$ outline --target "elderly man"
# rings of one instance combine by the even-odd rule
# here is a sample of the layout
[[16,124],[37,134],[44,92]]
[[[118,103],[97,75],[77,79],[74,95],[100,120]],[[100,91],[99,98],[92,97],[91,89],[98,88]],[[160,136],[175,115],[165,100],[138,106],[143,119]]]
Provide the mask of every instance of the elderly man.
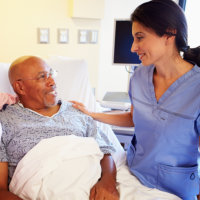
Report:
[[[32,56],[24,56],[13,62],[9,70],[9,76],[10,82],[19,99],[19,103],[12,106],[8,106],[5,110],[0,113],[0,121],[2,125],[2,135],[0,143],[0,199],[21,199],[8,190],[8,185],[20,160],[36,145],[43,139],[59,136],[74,135],[82,137],[94,137],[104,155],[100,163],[102,171],[101,174],[101,178],[92,188],[90,192],[90,199],[100,200],[101,199],[115,200],[120,198],[116,188],[116,170],[114,162],[110,154],[114,149],[107,139],[106,135],[98,130],[94,121],[89,117],[81,113],[73,108],[70,103],[57,100],[56,86],[53,77],[53,70],[40,58]],[[73,119],[71,116],[73,113]]]

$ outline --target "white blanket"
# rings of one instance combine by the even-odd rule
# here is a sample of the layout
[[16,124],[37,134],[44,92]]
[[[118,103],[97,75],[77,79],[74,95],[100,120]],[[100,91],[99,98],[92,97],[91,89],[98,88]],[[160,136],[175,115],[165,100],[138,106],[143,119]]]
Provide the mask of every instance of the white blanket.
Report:
[[[61,136],[43,140],[25,155],[25,157],[19,162],[9,187],[10,191],[14,193],[25,200],[88,200],[91,187],[97,182],[101,174],[100,160],[102,159],[103,155],[96,142],[93,138],[83,138],[71,135],[72,136]],[[144,186],[132,175],[130,173],[127,166],[123,165],[118,170],[117,177],[118,185],[118,189],[120,193],[120,200],[180,200],[178,197],[155,189],[151,189]]]
[[9,187],[10,191],[16,194],[24,200],[58,200],[81,200],[88,199],[90,189],[97,181],[100,178],[101,172],[100,160],[102,159],[103,155],[96,142],[93,138],[84,138],[71,135],[69,136],[61,136],[43,140],[26,154],[24,158],[19,162]]

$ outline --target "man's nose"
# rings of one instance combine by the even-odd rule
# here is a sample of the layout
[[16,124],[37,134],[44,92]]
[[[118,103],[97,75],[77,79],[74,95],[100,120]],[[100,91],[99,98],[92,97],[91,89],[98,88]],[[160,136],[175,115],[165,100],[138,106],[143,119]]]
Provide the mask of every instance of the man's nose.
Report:
[[48,86],[52,86],[56,85],[55,79],[50,75],[49,76],[47,79],[47,84]]

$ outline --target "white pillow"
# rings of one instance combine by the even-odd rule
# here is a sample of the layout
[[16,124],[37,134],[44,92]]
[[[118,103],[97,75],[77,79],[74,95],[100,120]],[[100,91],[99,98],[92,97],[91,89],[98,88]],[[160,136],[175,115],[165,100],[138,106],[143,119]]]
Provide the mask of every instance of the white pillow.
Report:
[[8,63],[0,63],[0,92],[4,93],[15,94],[10,84],[8,77],[8,71],[10,64]]

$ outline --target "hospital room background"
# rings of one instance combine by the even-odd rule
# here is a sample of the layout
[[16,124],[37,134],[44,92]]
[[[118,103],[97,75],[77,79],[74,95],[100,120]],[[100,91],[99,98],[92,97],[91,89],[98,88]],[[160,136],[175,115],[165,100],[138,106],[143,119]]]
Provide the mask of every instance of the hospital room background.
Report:
[[[74,58],[82,58],[87,62],[90,82],[97,99],[101,100],[107,91],[122,92],[126,92],[128,87],[128,74],[123,65],[119,65],[113,64],[114,23],[116,19],[129,19],[130,15],[135,8],[146,0],[27,0],[20,0],[16,1],[10,0],[0,0],[0,62],[10,63],[16,58],[23,55],[37,55],[43,58],[56,55]],[[196,27],[199,13],[197,10],[198,6],[195,6],[196,0],[188,0],[186,6],[186,17],[188,18],[189,30],[189,45],[196,46],[200,43],[196,35],[200,35]],[[80,41],[80,30],[86,31],[89,35],[92,31],[97,34],[96,41]],[[40,43],[38,36],[38,30],[43,31],[48,31],[48,39],[47,43]],[[67,31],[67,36],[66,41],[59,41],[59,30],[64,32]],[[189,8],[190,4],[194,7]],[[178,3],[180,0],[174,0]]]

